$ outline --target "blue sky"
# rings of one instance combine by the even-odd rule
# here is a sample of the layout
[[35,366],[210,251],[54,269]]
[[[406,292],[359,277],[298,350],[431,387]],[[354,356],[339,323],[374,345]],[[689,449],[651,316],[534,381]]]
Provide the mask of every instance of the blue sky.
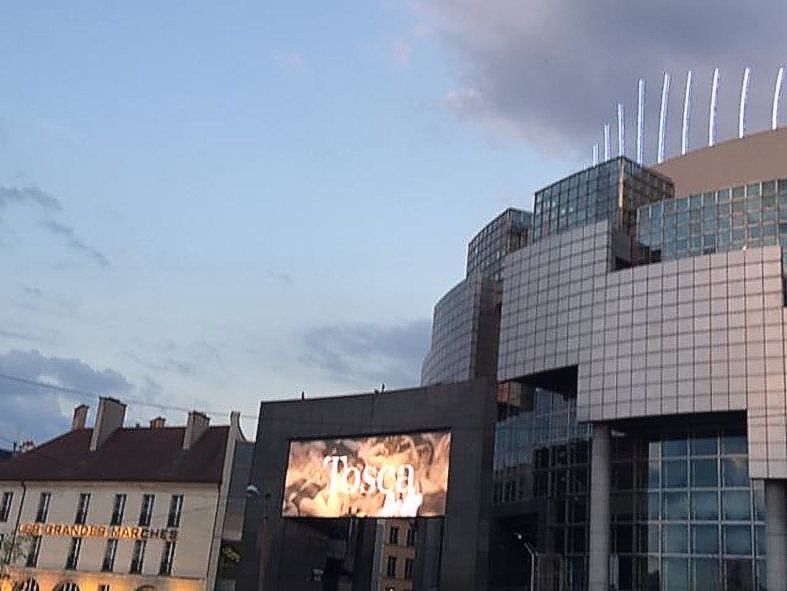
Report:
[[[662,71],[673,72],[678,90],[689,67],[698,79],[694,118],[701,122],[712,67],[722,68],[721,139],[734,133],[735,94],[743,65],[753,65],[751,127],[764,128],[774,70],[787,56],[787,40],[781,30],[787,7],[779,1],[687,3],[682,0],[619,5],[619,0],[599,0],[591,5],[569,0],[373,0],[366,2],[30,2],[11,0],[0,5],[0,365],[0,373],[126,398],[210,411],[219,422],[231,408],[255,415],[260,399],[367,391],[384,382],[391,388],[417,384],[434,302],[463,276],[466,243],[475,232],[507,206],[530,207],[534,190],[586,164],[603,122],[612,120],[617,100],[632,110],[639,75],[648,81],[648,130],[653,122]],[[84,398],[0,380],[0,447],[17,438],[43,439],[66,429],[72,407]],[[131,405],[130,421],[148,421],[158,410]],[[671,122],[680,111],[680,91],[670,96]],[[671,123],[667,151],[674,154],[679,130]],[[707,131],[696,123],[691,132],[696,145]],[[184,412],[171,411],[169,421],[182,424]]]
[[[7,197],[0,204],[0,367],[4,372],[67,386],[180,406],[255,414],[259,399],[368,390],[387,380],[389,387],[417,384],[420,359],[427,348],[430,311],[437,298],[462,277],[466,242],[477,229],[508,205],[529,206],[533,189],[570,168],[572,162],[541,158],[531,145],[492,136],[456,118],[442,100],[452,86],[451,57],[417,9],[395,2],[178,3],[10,2],[0,8],[0,181]],[[76,398],[3,383],[0,390],[0,434],[6,438],[51,436],[64,428]],[[155,409],[130,408],[131,419],[147,420]],[[63,367],[81,363],[79,376]],[[116,380],[94,379],[110,371]]]

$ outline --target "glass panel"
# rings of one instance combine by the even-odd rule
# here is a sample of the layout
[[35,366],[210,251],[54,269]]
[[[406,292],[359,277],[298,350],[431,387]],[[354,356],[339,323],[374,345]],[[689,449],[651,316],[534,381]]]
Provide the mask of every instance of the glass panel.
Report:
[[694,492],[692,496],[692,514],[694,519],[701,520],[718,520],[719,516],[718,497],[717,491],[711,492]]
[[751,539],[751,529],[749,526],[737,525],[731,525],[729,526],[724,526],[724,549],[726,554],[739,555],[750,555],[752,550]]
[[725,486],[749,486],[748,467],[747,457],[735,457],[733,458],[727,458],[723,459],[723,477]]
[[663,527],[663,553],[671,553],[684,554],[688,553],[688,528],[684,525],[667,525]]
[[693,569],[692,584],[692,590],[697,591],[717,591],[721,589],[720,580],[719,563],[717,559],[703,558],[696,558],[692,560]]
[[749,591],[753,589],[752,582],[752,565],[750,560],[744,560],[728,559],[724,561],[725,579],[726,588],[731,590],[742,591]]
[[693,552],[699,554],[717,554],[719,549],[718,528],[716,525],[696,525],[692,527]]
[[663,567],[663,574],[664,578],[662,587],[663,591],[681,591],[688,590],[688,559],[682,558],[667,558],[662,561]]
[[662,452],[665,457],[676,457],[685,456],[687,452],[687,443],[686,439],[670,439],[664,441],[662,445]]
[[723,438],[723,452],[726,454],[743,454],[747,453],[746,435],[742,434],[734,434],[730,433],[725,435]]
[[692,439],[692,455],[715,455],[717,451],[717,439],[715,434],[712,433],[708,434],[699,434]]
[[704,459],[692,460],[692,485],[695,487],[718,487],[717,464],[717,460],[715,459]]
[[681,460],[675,461],[663,461],[664,481],[664,488],[685,488],[687,485],[687,465],[685,461]]
[[688,517],[688,494],[685,492],[668,492],[664,494],[664,520],[686,520]]
[[723,503],[723,514],[725,520],[749,520],[751,515],[750,493],[747,489],[746,491],[725,491],[722,493]]

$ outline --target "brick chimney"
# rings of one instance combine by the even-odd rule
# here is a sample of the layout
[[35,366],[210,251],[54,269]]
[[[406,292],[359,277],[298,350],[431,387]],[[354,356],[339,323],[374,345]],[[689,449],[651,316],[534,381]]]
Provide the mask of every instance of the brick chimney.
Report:
[[126,405],[116,399],[109,397],[101,397],[100,399],[90,444],[90,451],[95,451],[118,429],[123,427],[126,409]]
[[204,413],[197,411],[191,411],[188,415],[188,419],[185,431],[183,445],[183,449],[186,450],[190,449],[201,437],[205,433],[209,427],[209,417]]
[[150,421],[150,428],[153,429],[157,429],[164,428],[166,420],[165,417],[157,416],[159,417],[156,417]]
[[86,423],[89,406],[82,404],[74,408],[71,431],[84,429],[86,427]]

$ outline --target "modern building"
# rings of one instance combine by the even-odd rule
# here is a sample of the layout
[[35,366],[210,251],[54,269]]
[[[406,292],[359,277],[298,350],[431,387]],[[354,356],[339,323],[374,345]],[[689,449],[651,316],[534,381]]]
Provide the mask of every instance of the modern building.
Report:
[[88,406],[76,407],[71,431],[0,464],[0,537],[8,551],[0,560],[10,573],[10,581],[0,581],[3,590],[38,591],[232,590],[237,563],[251,451],[240,430],[238,413],[231,414],[229,426],[211,426],[206,414],[190,412],[186,426],[168,427],[162,417],[152,420],[149,427],[124,427],[126,405],[112,398],[100,398],[94,427],[86,428]]
[[469,381],[404,390],[335,397],[262,403],[250,487],[256,494],[247,502],[239,589],[274,591],[308,591],[316,589],[356,591],[382,590],[485,589],[489,557],[488,540],[495,410],[496,382],[489,377]]
[[[787,426],[785,274],[787,267],[787,128],[725,142],[646,168],[621,156],[572,175],[535,193],[530,240],[503,257],[499,307],[480,305],[484,274],[469,276],[443,298],[435,308],[431,349],[423,365],[423,384],[468,379],[493,356],[499,388],[494,465],[493,518],[490,541],[489,589],[527,589],[533,580],[542,589],[632,590],[637,589],[787,589]],[[490,346],[476,335],[498,322],[497,340]],[[481,310],[498,310],[499,315],[481,319]]]

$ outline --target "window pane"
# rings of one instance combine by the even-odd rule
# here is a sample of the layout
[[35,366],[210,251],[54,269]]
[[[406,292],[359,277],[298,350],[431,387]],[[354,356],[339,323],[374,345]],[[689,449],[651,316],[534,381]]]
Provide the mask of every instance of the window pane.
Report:
[[682,460],[676,461],[663,461],[664,479],[664,488],[685,488],[687,485],[687,466],[686,462]]
[[726,554],[741,555],[750,555],[752,550],[751,543],[751,531],[749,526],[724,526],[724,533],[725,541],[724,548]]
[[681,457],[686,456],[687,450],[687,441],[684,439],[670,439],[664,441],[662,445],[662,452],[665,457]]
[[726,458],[722,460],[723,467],[724,486],[749,486],[748,467],[747,459],[744,457],[736,457],[732,458]]
[[724,491],[722,495],[723,499],[723,512],[725,520],[749,520],[751,515],[750,500],[750,495],[749,491]]
[[741,434],[727,434],[722,438],[723,446],[723,452],[726,454],[743,454],[747,453],[746,435]]
[[718,520],[719,516],[718,499],[717,491],[711,492],[694,492],[692,495],[692,510],[693,518],[699,520]]
[[711,433],[709,434],[698,434],[692,441],[692,455],[715,455],[717,451],[717,439],[715,435]]
[[719,549],[718,538],[718,527],[715,525],[697,525],[692,527],[693,551],[699,554],[717,554]]
[[665,591],[681,591],[688,590],[688,559],[682,558],[667,558],[662,561],[663,569],[663,576],[664,576],[662,589]]
[[710,459],[692,460],[692,484],[696,487],[718,487],[717,464],[716,458]]
[[750,560],[743,560],[729,559],[724,561],[725,573],[725,581],[727,589],[733,589],[743,591],[748,591],[753,589],[752,584],[752,566]]
[[721,589],[720,582],[719,564],[717,559],[703,558],[697,558],[692,560],[693,568],[693,573],[692,590],[699,591],[717,591]]
[[686,520],[688,517],[688,494],[685,492],[668,492],[664,494],[664,520]]
[[684,525],[667,525],[663,527],[663,553],[673,553],[684,554],[688,553],[688,528]]

